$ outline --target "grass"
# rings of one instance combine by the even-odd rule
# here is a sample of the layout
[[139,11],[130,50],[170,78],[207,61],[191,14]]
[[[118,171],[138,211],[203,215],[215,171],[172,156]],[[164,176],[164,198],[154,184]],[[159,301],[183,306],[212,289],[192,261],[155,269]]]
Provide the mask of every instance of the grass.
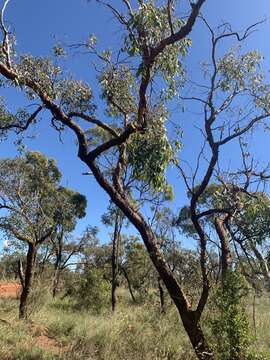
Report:
[[[251,331],[256,340],[253,346],[255,353],[262,352],[269,352],[269,360],[270,358],[270,298],[268,293],[268,296],[255,297],[255,313],[254,312],[253,301],[254,303],[254,298],[250,298],[248,302],[248,310],[250,321]],[[255,319],[255,325],[254,322],[254,317]]]
[[[119,305],[115,314],[105,313],[98,315],[92,314],[86,310],[82,311],[74,310],[71,300],[67,298],[54,300],[50,298],[42,303],[32,316],[31,321],[26,323],[17,321],[18,304],[17,300],[0,300],[0,318],[8,322],[0,321],[0,360],[114,360],[127,360],[131,359],[138,360],[195,360],[193,351],[185,334],[174,307],[170,305],[166,314],[160,314],[158,303],[155,299],[140,305],[130,305],[126,291],[119,289]],[[256,320],[257,340],[254,345],[254,352],[264,351],[265,353],[270,351],[269,324],[269,298],[263,297],[256,299]],[[250,318],[252,323],[252,298],[249,303]]]

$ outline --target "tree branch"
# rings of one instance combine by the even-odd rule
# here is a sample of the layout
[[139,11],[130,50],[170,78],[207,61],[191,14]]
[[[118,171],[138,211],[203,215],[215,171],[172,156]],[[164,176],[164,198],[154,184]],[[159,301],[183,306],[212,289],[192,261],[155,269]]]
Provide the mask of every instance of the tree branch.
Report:
[[74,117],[78,117],[98,126],[99,127],[108,132],[109,132],[112,136],[117,137],[120,135],[116,132],[117,131],[108,125],[97,119],[92,116],[87,115],[83,113],[75,112],[70,112],[67,116],[70,118]]
[[4,22],[4,16],[5,10],[10,0],[5,0],[5,1],[0,13],[0,27],[3,33],[2,50],[6,58],[6,63],[9,69],[10,68],[11,68],[10,49],[9,38],[9,34]]
[[93,161],[100,155],[104,152],[115,146],[119,146],[125,142],[130,136],[132,134],[138,131],[135,126],[129,125],[126,129],[126,130],[122,132],[122,134],[102,144],[93,150],[88,153],[87,158],[89,161]]
[[30,117],[28,118],[26,123],[23,125],[18,124],[14,123],[15,124],[9,124],[5,126],[0,126],[0,130],[6,131],[4,130],[18,129],[20,133],[21,132],[27,130],[28,128],[33,122],[36,118],[39,113],[43,110],[43,106],[39,106],[36,111],[32,113]]
[[161,40],[159,46],[158,44],[155,48],[151,49],[150,56],[150,62],[154,61],[154,60],[164,49],[164,48],[177,42],[183,39],[184,38],[191,32],[197,18],[199,14],[199,12],[202,6],[206,0],[198,0],[195,4],[191,4],[192,9],[187,21],[185,25],[181,27],[179,31],[175,32],[165,39]]

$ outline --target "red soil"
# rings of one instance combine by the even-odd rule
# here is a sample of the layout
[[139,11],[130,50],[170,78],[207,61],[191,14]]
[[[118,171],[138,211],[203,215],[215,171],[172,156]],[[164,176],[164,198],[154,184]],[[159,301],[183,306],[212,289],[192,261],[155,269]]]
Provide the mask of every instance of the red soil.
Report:
[[19,283],[0,283],[0,298],[18,298],[20,295],[22,287],[21,286]]

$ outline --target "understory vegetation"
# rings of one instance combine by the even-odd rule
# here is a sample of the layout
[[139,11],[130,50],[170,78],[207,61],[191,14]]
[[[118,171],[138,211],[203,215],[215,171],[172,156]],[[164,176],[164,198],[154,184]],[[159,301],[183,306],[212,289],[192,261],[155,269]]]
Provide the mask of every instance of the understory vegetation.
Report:
[[[119,307],[114,315],[104,305],[97,315],[96,304],[83,309],[78,309],[76,303],[72,297],[54,299],[47,293],[44,300],[44,288],[40,293],[39,310],[32,315],[31,321],[24,323],[17,320],[17,300],[0,300],[0,340],[1,344],[0,355],[1,360],[82,360],[125,360],[129,359],[142,360],[168,359],[175,360],[196,359],[183,328],[179,332],[179,320],[174,307],[167,301],[165,314],[160,312],[159,296],[157,291],[152,290],[144,303],[132,304],[128,290],[123,288],[119,289]],[[269,321],[269,296],[262,295],[255,298],[255,325],[253,321],[253,297],[251,293],[245,300],[248,311],[248,318],[250,329],[250,343],[248,360],[265,360],[270,358]],[[213,308],[211,304],[205,313],[207,333],[211,334],[211,323],[213,319]],[[230,359],[222,356],[220,359]],[[256,326],[256,338],[254,326]],[[216,332],[210,336],[218,334]]]

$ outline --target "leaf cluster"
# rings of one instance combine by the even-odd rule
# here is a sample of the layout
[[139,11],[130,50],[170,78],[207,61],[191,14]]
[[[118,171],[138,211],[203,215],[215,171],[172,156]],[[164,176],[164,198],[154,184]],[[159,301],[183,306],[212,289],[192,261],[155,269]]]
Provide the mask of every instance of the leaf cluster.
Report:
[[[168,7],[164,5],[158,6],[157,1],[151,0],[146,3],[142,3],[129,19],[127,26],[129,31],[124,41],[123,51],[127,52],[129,56],[133,57],[137,55],[144,57],[146,51],[158,47],[160,43],[174,32],[178,31],[180,27],[184,25],[184,21],[174,17],[173,10],[171,13],[171,18],[168,17]],[[191,40],[186,38],[166,47],[156,58],[152,71],[152,75],[159,75],[167,82],[168,88],[165,92],[167,98],[172,98],[175,93],[177,88],[183,81],[185,76],[185,72],[182,66],[182,62],[179,60],[179,56],[185,56],[191,44]],[[137,72],[137,77],[144,72],[144,67],[142,63]]]
[[168,165],[173,157],[173,150],[168,138],[165,126],[166,114],[161,106],[152,110],[148,115],[149,120],[147,129],[142,133],[138,132],[131,136],[130,141],[128,144],[128,161],[132,166],[135,177],[150,184],[155,191],[162,191],[167,185],[165,174]]

